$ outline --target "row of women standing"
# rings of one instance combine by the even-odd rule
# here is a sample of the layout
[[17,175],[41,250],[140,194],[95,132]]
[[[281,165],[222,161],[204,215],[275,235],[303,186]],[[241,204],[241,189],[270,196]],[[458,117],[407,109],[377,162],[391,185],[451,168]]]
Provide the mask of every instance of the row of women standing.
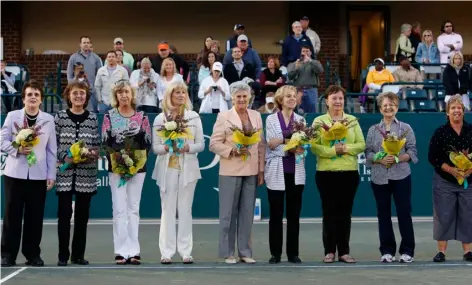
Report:
[[[10,266],[15,264],[20,245],[24,209],[23,243],[22,250],[28,265],[42,266],[40,246],[46,192],[56,184],[58,200],[58,228],[59,244],[58,265],[65,266],[70,259],[72,263],[86,265],[85,253],[87,225],[91,198],[96,192],[97,162],[79,164],[63,172],[57,172],[57,163],[67,162],[67,149],[81,138],[90,147],[97,146],[100,142],[96,115],[85,110],[90,96],[87,87],[79,82],[70,84],[63,94],[70,108],[59,113],[54,117],[39,110],[43,97],[41,86],[33,82],[25,84],[22,94],[24,109],[8,113],[1,134],[1,149],[8,154],[4,171],[5,209],[2,238],[2,266]],[[210,150],[220,156],[219,200],[220,210],[219,256],[227,263],[255,263],[252,255],[251,236],[256,188],[265,182],[268,189],[270,212],[269,240],[272,264],[281,261],[283,238],[282,220],[286,201],[287,231],[287,256],[289,262],[299,263],[299,221],[306,175],[303,161],[295,163],[295,155],[303,150],[283,151],[286,139],[290,138],[293,120],[302,119],[294,111],[296,104],[296,88],[289,86],[280,87],[275,98],[280,111],[267,117],[265,137],[261,132],[261,142],[250,148],[236,148],[228,128],[235,125],[242,129],[263,128],[262,118],[258,112],[247,109],[251,94],[250,86],[242,83],[234,85],[231,91],[233,106],[231,110],[219,113],[209,144]],[[351,263],[356,261],[350,254],[350,239],[352,206],[359,180],[357,168],[357,155],[365,150],[368,163],[372,165],[372,185],[378,209],[381,261],[392,262],[397,249],[391,222],[390,203],[392,195],[396,204],[402,238],[399,250],[403,262],[413,262],[415,245],[413,227],[411,220],[411,178],[409,162],[418,162],[414,133],[409,125],[394,118],[398,107],[398,99],[395,94],[387,93],[378,97],[383,120],[369,129],[366,142],[358,123],[350,129],[345,140],[332,146],[327,141],[319,140],[311,149],[317,157],[316,181],[321,198],[323,214],[323,242],[325,250],[324,262],[334,262],[336,253],[339,261]],[[112,94],[113,109],[105,115],[102,126],[102,142],[116,150],[122,149],[125,138],[131,138],[137,148],[158,154],[152,177],[156,180],[160,192],[162,211],[159,244],[162,264],[170,264],[177,251],[185,264],[193,263],[192,208],[194,190],[197,182],[201,177],[196,154],[204,149],[202,124],[198,114],[192,111],[186,85],[179,83],[171,84],[166,91],[163,105],[165,110],[155,118],[152,131],[145,113],[136,111],[135,92],[127,80],[115,83]],[[472,257],[468,243],[472,242],[471,191],[458,185],[455,178],[462,176],[469,178],[470,172],[462,175],[443,154],[449,145],[461,150],[472,146],[472,128],[463,119],[463,106],[460,97],[452,97],[447,106],[448,122],[436,131],[431,140],[429,161],[435,167],[434,186],[434,237],[438,242],[438,252],[434,261],[444,261],[448,239],[463,242],[464,259],[471,261]],[[113,204],[113,233],[115,260],[117,264],[140,264],[139,223],[139,208],[146,167],[141,170],[123,186],[119,187],[119,178],[108,166]],[[163,124],[165,114],[174,117],[181,114],[188,120],[193,139],[186,141],[184,147],[173,153],[157,134],[155,128]],[[37,163],[29,167],[26,157],[33,149],[24,147],[17,149],[12,146],[14,126],[24,121],[29,126],[42,124],[40,143],[34,147]],[[345,91],[340,87],[331,85],[326,92],[328,112],[316,118],[314,123],[354,118],[343,112]],[[396,134],[407,132],[407,141],[397,160],[390,156],[375,160],[376,153],[383,151],[378,129]],[[73,241],[70,253],[70,224],[73,194],[76,198]],[[178,233],[175,227],[177,211],[179,219]],[[238,253],[234,247],[238,239]],[[240,159],[248,154],[248,160]]]

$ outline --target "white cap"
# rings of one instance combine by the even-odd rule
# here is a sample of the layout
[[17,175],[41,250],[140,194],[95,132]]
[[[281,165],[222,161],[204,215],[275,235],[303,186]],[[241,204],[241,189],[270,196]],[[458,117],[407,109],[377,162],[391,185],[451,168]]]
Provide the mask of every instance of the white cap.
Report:
[[274,103],[274,97],[266,97],[265,99],[266,103]]
[[376,61],[380,61],[382,64],[385,64],[383,59],[381,58],[376,58],[375,60],[374,58],[374,64]]
[[113,42],[114,42],[115,45],[118,41],[119,42],[124,43],[123,39],[119,37],[117,38],[115,38]]
[[240,41],[248,41],[248,37],[246,35],[242,34],[243,35],[239,35],[237,39],[238,43]]
[[219,62],[214,62],[212,66],[212,70],[216,70],[221,72],[223,71],[223,67],[221,63]]

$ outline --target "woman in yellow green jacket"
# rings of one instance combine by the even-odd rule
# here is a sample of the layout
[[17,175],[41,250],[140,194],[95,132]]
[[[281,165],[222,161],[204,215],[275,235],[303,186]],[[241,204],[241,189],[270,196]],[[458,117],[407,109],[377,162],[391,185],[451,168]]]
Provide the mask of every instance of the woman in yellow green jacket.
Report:
[[325,96],[328,112],[314,119],[313,125],[320,127],[320,138],[312,148],[312,152],[317,156],[317,170],[315,178],[322,204],[323,222],[323,242],[325,250],[324,263],[331,263],[335,261],[335,255],[337,250],[339,262],[352,263],[356,262],[354,258],[350,256],[349,244],[351,227],[351,216],[354,198],[360,179],[358,171],[357,155],[365,150],[365,140],[359,123],[354,116],[344,113],[345,90],[339,86],[332,85],[327,90]]

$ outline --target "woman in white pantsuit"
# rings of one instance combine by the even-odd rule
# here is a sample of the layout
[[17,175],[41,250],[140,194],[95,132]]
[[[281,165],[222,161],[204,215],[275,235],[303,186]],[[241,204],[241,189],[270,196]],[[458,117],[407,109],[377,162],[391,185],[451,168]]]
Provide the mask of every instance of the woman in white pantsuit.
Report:
[[[193,245],[192,228],[192,209],[195,187],[201,176],[197,154],[204,150],[204,137],[201,119],[197,113],[192,111],[192,107],[188,94],[188,87],[182,82],[178,82],[168,85],[162,102],[163,112],[156,117],[153,126],[153,151],[158,155],[152,177],[160,188],[161,204],[162,210],[159,243],[162,264],[172,264],[172,257],[178,251],[185,265],[194,263],[191,254]],[[194,139],[187,139],[183,148],[178,150],[174,144],[174,151],[170,154],[169,147],[161,137],[157,135],[157,129],[166,122],[166,117],[170,115],[174,118],[180,113],[187,120],[190,132]],[[178,232],[176,234],[176,211],[179,217]]]
[[[139,213],[141,198],[141,194],[146,174],[146,165],[141,169],[123,185],[120,185],[121,176],[117,174],[113,173],[109,155],[107,155],[110,189],[111,187],[113,214],[113,229],[115,260],[116,264],[132,264],[137,265],[141,264],[140,247],[138,236],[139,232],[139,223],[140,217]],[[118,81],[112,91],[111,102],[113,108],[105,114],[102,125],[102,143],[116,151],[120,151],[124,147],[125,139],[128,138],[133,141],[133,148],[137,150],[146,150],[147,155],[151,147],[151,136],[150,124],[147,116],[141,111],[136,111],[136,100],[135,91],[128,81]]]

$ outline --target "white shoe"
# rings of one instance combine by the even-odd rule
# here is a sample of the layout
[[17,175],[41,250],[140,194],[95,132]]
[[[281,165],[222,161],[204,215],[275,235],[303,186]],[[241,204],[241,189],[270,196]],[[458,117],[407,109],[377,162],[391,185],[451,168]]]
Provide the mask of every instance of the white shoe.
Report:
[[400,258],[400,263],[410,263],[414,261],[414,258],[406,254],[402,254]]
[[253,264],[257,262],[252,258],[250,257],[240,257],[240,261],[244,263]]
[[360,106],[360,113],[366,113],[364,106]]
[[395,257],[390,254],[386,254],[382,256],[380,261],[384,263],[390,263],[395,261]]
[[231,257],[227,257],[225,260],[225,263],[230,264],[236,264],[237,262],[236,258],[232,256]]

